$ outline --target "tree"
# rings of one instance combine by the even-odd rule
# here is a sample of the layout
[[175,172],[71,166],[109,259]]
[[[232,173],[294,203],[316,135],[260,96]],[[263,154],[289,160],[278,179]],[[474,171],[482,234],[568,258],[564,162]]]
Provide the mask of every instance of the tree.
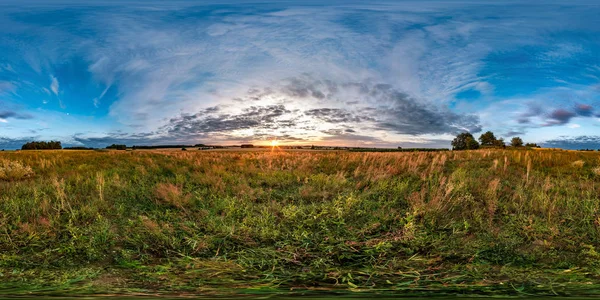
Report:
[[495,146],[497,142],[497,140],[492,131],[487,131],[479,137],[479,140],[482,146]]
[[477,149],[479,148],[479,144],[472,135],[471,133],[465,132],[457,135],[457,137],[452,141],[451,145],[453,146],[453,150],[468,150]]
[[527,143],[526,142],[525,147],[536,148],[541,148],[541,146],[540,146],[535,143]]
[[106,147],[106,149],[112,149],[121,150],[125,150],[127,149],[126,145],[122,144],[113,144],[111,145]]
[[24,150],[41,150],[58,149],[62,149],[62,146],[60,141],[50,141],[48,142],[44,141],[36,142],[38,141],[33,141],[27,143],[23,145],[21,149]]
[[505,148],[506,147],[505,142],[503,138],[501,138],[497,139],[494,143],[494,146],[499,147]]
[[511,140],[511,146],[516,147],[521,147],[523,146],[523,142],[521,138],[519,137],[513,137]]

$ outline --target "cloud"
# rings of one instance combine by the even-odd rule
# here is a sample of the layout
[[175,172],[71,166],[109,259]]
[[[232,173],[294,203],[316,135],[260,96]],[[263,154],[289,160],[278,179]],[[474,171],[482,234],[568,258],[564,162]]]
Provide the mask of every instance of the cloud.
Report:
[[15,84],[15,83],[8,81],[4,81],[0,80],[0,95],[1,95],[14,92],[17,88],[17,87]]
[[36,139],[32,137],[12,138],[4,137],[0,137],[0,149],[20,149],[22,145],[28,142],[35,140]]
[[59,91],[59,83],[57,78],[51,75],[50,77],[51,79],[50,90],[56,95],[58,95]]
[[505,132],[507,133],[502,136],[508,137],[512,137],[522,135],[526,133],[522,131],[507,131],[509,132]]
[[32,119],[33,118],[31,115],[27,114],[23,114],[12,111],[0,111],[0,119],[4,119],[5,120],[10,118],[22,120]]
[[[481,128],[478,117],[473,115],[463,115],[452,112],[442,105],[434,105],[411,97],[387,84],[375,84],[368,81],[362,82],[339,82],[329,79],[316,79],[313,75],[305,74],[298,77],[285,79],[282,83],[274,83],[267,87],[254,87],[247,90],[246,94],[230,100],[229,103],[238,103],[230,106],[227,101],[221,101],[221,105],[201,110],[194,114],[183,114],[179,117],[170,119],[168,124],[161,129],[167,134],[180,137],[189,136],[208,135],[218,133],[225,136],[255,136],[261,134],[270,134],[274,136],[284,134],[304,139],[309,137],[326,140],[328,135],[341,125],[348,126],[352,131],[341,132],[335,136],[351,133],[356,137],[374,131],[410,135],[437,134],[451,134],[464,131],[479,132]],[[345,102],[350,96],[362,100],[349,107]],[[258,106],[258,102],[264,103],[270,101],[275,104]]]
[[576,116],[576,113],[563,109],[556,109],[549,114],[549,119],[548,125],[563,125],[569,123],[570,119]]
[[475,133],[482,131],[478,115],[461,115],[453,112],[442,106],[436,106],[422,102],[402,92],[398,91],[387,85],[377,84],[368,93],[385,104],[378,108],[377,114],[383,116],[377,126],[383,129],[392,130],[398,133],[414,135],[425,134],[453,134],[464,131]]
[[544,114],[545,112],[544,108],[542,107],[540,103],[530,101],[526,103],[526,107],[527,107],[526,111],[518,115],[517,122],[520,124],[527,124],[531,122],[531,118],[534,117],[538,117]]
[[369,116],[358,116],[351,113],[344,109],[330,108],[320,108],[316,109],[311,109],[304,112],[305,115],[317,118],[325,122],[332,123],[357,123],[363,121],[374,121],[374,118]]
[[562,136],[556,139],[549,140],[542,143],[544,147],[552,148],[575,149],[600,149],[600,136],[586,135],[582,136],[571,137],[567,136]]
[[314,80],[309,74],[305,74],[301,77],[295,77],[287,79],[286,82],[281,90],[283,94],[293,97],[301,98],[312,97],[318,99],[323,99],[333,94],[338,92],[338,85],[334,82],[330,80]]
[[294,118],[290,115],[295,112],[287,109],[284,105],[271,105],[267,106],[252,106],[245,108],[238,114],[223,113],[221,107],[213,107],[205,109],[193,115],[184,115],[170,120],[168,125],[162,128],[170,135],[180,137],[192,137],[206,135],[216,133],[230,133],[237,130],[250,129],[257,131],[292,127],[296,125]]
[[[586,104],[575,104],[567,108],[561,108],[543,107],[540,103],[530,102],[526,104],[527,108],[524,112],[517,114],[515,121],[524,128],[528,128],[530,129],[539,127],[556,126],[567,125],[574,118],[579,117],[583,118],[594,117],[594,110],[593,106]],[[575,126],[580,126],[577,124],[572,124]],[[569,127],[573,129],[577,127]]]
[[577,114],[577,115],[585,117],[589,117],[593,115],[593,108],[591,105],[583,104],[577,104],[575,107],[575,111]]

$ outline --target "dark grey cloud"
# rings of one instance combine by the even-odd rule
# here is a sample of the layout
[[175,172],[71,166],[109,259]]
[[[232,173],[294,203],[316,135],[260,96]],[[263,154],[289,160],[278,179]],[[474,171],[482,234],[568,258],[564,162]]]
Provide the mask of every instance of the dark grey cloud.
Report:
[[321,108],[317,109],[311,109],[304,112],[305,115],[317,118],[326,122],[331,123],[357,123],[363,121],[376,121],[373,117],[365,115],[360,116],[352,113],[344,109],[330,108]]
[[246,129],[274,129],[295,127],[296,121],[291,115],[294,111],[286,109],[285,105],[270,105],[268,106],[253,106],[246,108],[239,114],[220,113],[221,109],[218,107],[209,108],[193,115],[183,115],[177,118],[171,119],[167,125],[163,128],[168,134],[180,137],[183,136],[194,136],[213,133],[227,133],[235,130]]
[[[523,113],[519,114],[516,119],[516,122],[523,125],[529,124],[528,127],[551,126],[564,125],[569,123],[574,117],[599,117],[600,115],[595,115],[593,106],[586,104],[576,104],[569,108],[545,108],[539,103],[527,103],[527,110]],[[538,124],[532,124],[531,118],[535,117],[538,118],[544,123]]]
[[465,114],[457,114],[444,107],[437,107],[417,100],[402,92],[396,90],[388,85],[383,85],[379,84],[374,86],[368,93],[375,97],[385,104],[381,107],[378,107],[377,115],[381,116],[376,127],[387,130],[391,130],[397,133],[414,135],[427,134],[442,134],[449,133],[453,134],[464,131],[468,131],[472,133],[476,133],[482,130],[478,116]]
[[23,144],[36,140],[36,138],[34,137],[13,138],[4,137],[0,137],[0,149],[20,149]]
[[251,88],[247,91],[246,95],[239,97],[234,98],[233,100],[238,102],[255,101],[259,101],[263,99],[263,98],[274,94],[273,90],[269,87],[262,89],[255,88]]
[[524,135],[525,133],[524,131],[512,130],[514,131],[509,131],[505,134],[502,136],[509,137],[513,137],[521,135]]
[[577,104],[575,107],[575,111],[579,116],[590,117],[593,115],[593,108],[591,105],[583,104]]
[[574,112],[563,109],[557,109],[553,111],[549,114],[548,126],[549,125],[563,125],[569,123],[570,119],[578,115]]
[[[328,80],[321,80],[315,79],[307,74],[296,78],[288,79],[280,92],[292,97],[303,98],[312,97],[318,99],[324,99],[319,95],[323,95],[332,103],[351,105],[363,105],[355,109],[361,113],[353,112],[345,109],[329,108],[310,109],[303,113],[330,123],[353,123],[370,122],[374,124],[360,124],[365,128],[371,128],[391,131],[401,134],[419,135],[424,134],[452,134],[464,131],[469,131],[475,133],[481,131],[480,119],[475,115],[454,113],[446,107],[425,102],[414,98],[388,84],[380,84],[368,82],[345,82],[339,83]],[[348,101],[341,96],[341,91],[353,94],[362,101]]]
[[30,115],[28,114],[23,114],[12,111],[8,111],[4,110],[5,111],[0,111],[0,119],[9,119],[9,118],[25,120],[26,119],[30,119],[34,118]]
[[299,98],[305,98],[310,97],[320,99],[330,98],[339,91],[339,85],[331,80],[320,80],[314,79],[310,74],[304,74],[301,76],[286,79],[284,84],[280,90],[280,92],[288,96]]
[[556,139],[546,141],[542,143],[543,147],[553,148],[572,149],[600,149],[600,136],[580,136],[574,137],[562,136]]

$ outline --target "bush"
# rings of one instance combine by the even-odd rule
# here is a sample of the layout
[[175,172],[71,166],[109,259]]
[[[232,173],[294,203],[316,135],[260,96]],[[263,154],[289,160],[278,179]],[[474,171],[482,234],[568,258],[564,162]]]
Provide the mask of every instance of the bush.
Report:
[[17,161],[4,160],[0,160],[0,180],[11,181],[24,179],[33,176],[34,173],[31,167],[24,165]]

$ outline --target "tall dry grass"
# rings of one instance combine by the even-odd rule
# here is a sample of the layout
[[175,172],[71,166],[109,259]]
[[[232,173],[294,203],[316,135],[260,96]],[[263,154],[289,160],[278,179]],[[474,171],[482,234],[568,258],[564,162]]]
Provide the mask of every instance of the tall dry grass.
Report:
[[526,266],[534,264],[550,269],[568,266],[594,269],[592,249],[600,244],[598,153],[557,151],[482,150],[455,152],[352,153],[340,151],[254,152],[185,151],[122,151],[96,152],[92,151],[8,152],[0,154],[0,167],[25,170],[24,175],[11,175],[9,181],[0,180],[0,241],[0,273],[13,268],[67,267],[105,264],[135,268],[165,261],[175,264],[183,259],[200,261],[205,264],[223,261],[236,264],[248,274],[305,280],[343,280],[348,272],[378,273],[383,278],[396,278],[398,270],[412,269],[427,272],[439,267],[449,272],[455,264],[483,266]]

